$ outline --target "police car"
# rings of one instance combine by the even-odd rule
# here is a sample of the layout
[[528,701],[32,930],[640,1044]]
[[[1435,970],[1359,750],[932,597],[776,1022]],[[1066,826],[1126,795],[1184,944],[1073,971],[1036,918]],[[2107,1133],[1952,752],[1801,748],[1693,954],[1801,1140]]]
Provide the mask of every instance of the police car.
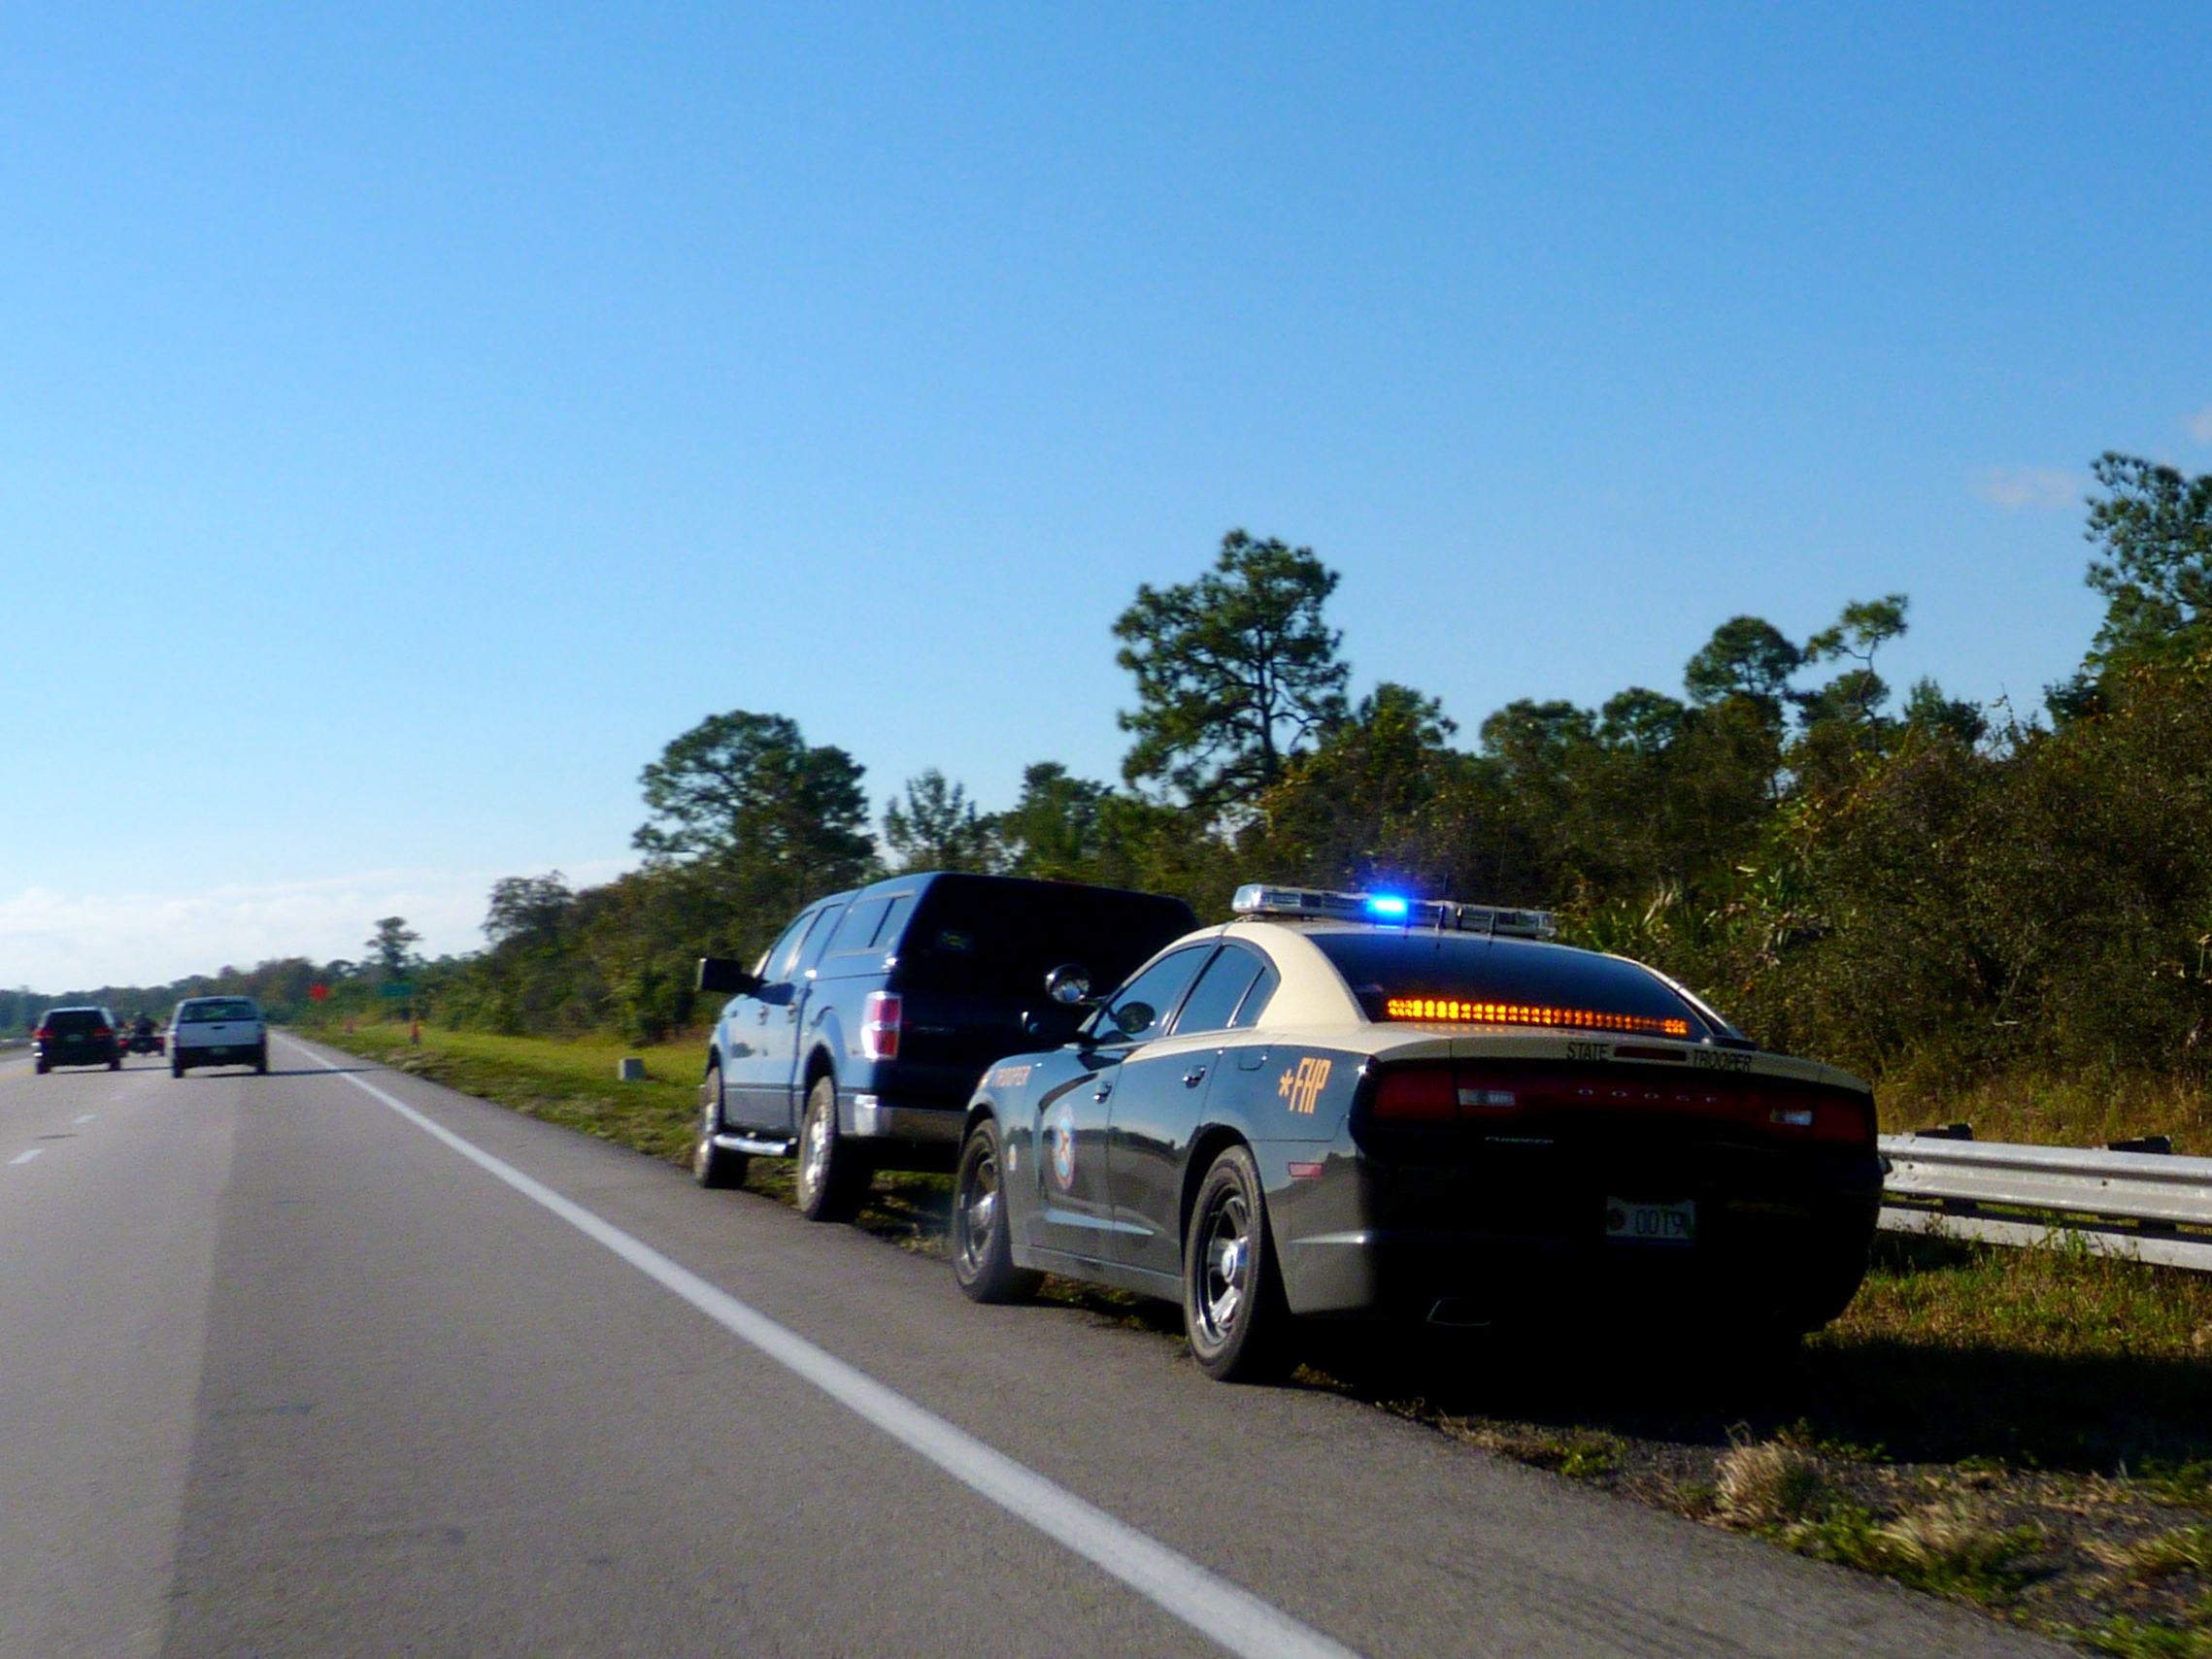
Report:
[[1301,1318],[1391,1317],[1465,1327],[1570,1312],[1782,1341],[1824,1325],[1847,1305],[1862,1277],[1882,1189],[1873,1100],[1865,1082],[1823,1064],[1761,1051],[1684,986],[1635,961],[1557,944],[1547,912],[1250,884],[1235,894],[1233,921],[1184,936],[1097,1001],[1075,965],[1054,972],[1048,994],[1084,1017],[1069,1045],[994,1063],[970,1103],[956,1178],[951,1244],[957,1283],[976,1302],[1023,1300],[1046,1271],[1183,1303],[1192,1356],[1214,1377],[1252,1380],[1288,1370]]

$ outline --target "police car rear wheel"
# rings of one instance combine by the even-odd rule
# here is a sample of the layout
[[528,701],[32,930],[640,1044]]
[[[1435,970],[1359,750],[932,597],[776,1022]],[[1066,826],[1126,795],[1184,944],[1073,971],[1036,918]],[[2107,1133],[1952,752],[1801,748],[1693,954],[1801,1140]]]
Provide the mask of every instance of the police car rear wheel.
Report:
[[1243,1146],[1231,1146],[1217,1157],[1198,1190],[1185,1243],[1184,1308],[1191,1355],[1209,1376],[1225,1382],[1277,1380],[1291,1368],[1290,1318],[1266,1229],[1264,1198],[1252,1154]]
[[722,1075],[719,1060],[708,1067],[700,1088],[701,1123],[692,1160],[692,1171],[699,1185],[715,1190],[741,1186],[749,1170],[749,1156],[717,1145],[714,1139],[723,1131],[723,1101]]
[[837,1132],[835,1081],[826,1076],[817,1079],[808,1095],[801,1125],[796,1186],[797,1208],[808,1220],[838,1223],[854,1218],[866,1195],[872,1176],[859,1150]]
[[1026,1301],[1035,1295],[1043,1275],[1016,1267],[1012,1258],[1003,1190],[1001,1139],[997,1122],[988,1117],[979,1122],[964,1141],[957,1170],[952,1215],[953,1258],[956,1283],[969,1299],[983,1305]]

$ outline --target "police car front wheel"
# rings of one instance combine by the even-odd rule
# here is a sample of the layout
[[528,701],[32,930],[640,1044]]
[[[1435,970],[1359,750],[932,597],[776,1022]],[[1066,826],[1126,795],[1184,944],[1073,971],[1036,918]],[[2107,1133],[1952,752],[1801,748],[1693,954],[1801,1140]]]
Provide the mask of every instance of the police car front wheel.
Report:
[[1034,1296],[1043,1275],[1016,1267],[1012,1257],[1005,1199],[1000,1131],[996,1121],[986,1116],[965,1138],[957,1170],[952,1215],[953,1260],[956,1283],[969,1300],[985,1304],[1021,1302]]

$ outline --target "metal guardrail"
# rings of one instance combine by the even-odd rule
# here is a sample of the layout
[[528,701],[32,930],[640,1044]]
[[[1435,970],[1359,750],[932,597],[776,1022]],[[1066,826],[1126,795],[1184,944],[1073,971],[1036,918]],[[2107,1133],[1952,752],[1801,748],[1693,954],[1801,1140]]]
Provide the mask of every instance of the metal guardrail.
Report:
[[1879,1145],[1889,1164],[1881,1227],[2028,1246],[2075,1237],[2096,1250],[2142,1262],[2212,1273],[2212,1159],[2129,1150],[2092,1150],[1977,1142],[1942,1133],[1883,1137]]

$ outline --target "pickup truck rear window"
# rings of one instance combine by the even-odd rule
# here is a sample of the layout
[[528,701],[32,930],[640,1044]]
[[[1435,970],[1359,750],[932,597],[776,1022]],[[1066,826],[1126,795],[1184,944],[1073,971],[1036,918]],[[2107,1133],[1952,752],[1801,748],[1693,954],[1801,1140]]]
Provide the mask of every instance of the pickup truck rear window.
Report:
[[256,1020],[258,1015],[253,1004],[246,1001],[222,1001],[187,1004],[181,1008],[178,1015],[180,1023],[205,1023]]
[[1699,1041],[1715,1034],[1698,1012],[1656,975],[1625,959],[1566,946],[1513,939],[1414,931],[1314,934],[1311,940],[1333,964],[1371,1020],[1530,1026]]
[[1191,912],[1181,901],[1149,895],[1026,880],[967,877],[941,877],[929,886],[898,945],[900,984],[913,989],[1000,996],[1027,1002],[1041,1002],[1045,974],[1071,961],[1089,970],[1092,986],[1102,992],[1117,984],[1163,945],[1195,926]]

